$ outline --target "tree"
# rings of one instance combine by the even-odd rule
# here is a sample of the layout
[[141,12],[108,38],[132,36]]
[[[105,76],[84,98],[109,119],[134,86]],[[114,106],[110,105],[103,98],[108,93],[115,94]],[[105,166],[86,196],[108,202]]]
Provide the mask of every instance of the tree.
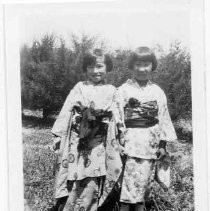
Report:
[[82,65],[82,61],[85,54],[91,50],[94,46],[95,42],[95,38],[84,35],[80,38],[72,34],[72,49],[67,49],[64,40],[60,39],[60,46],[58,47],[55,46],[55,36],[51,35],[46,35],[39,41],[35,40],[31,48],[26,47],[28,46],[23,46],[21,50],[21,76],[22,98],[22,107],[32,109],[43,109],[43,118],[47,118],[47,117],[51,112],[59,110],[72,87],[79,81],[83,79]]
[[128,59],[130,55],[131,51],[130,50],[116,49],[111,55],[113,62],[113,70],[112,72],[108,74],[107,79],[108,77],[108,82],[112,84],[117,87],[121,85],[123,83],[129,78],[131,77],[131,72],[128,68]]
[[54,95],[55,97],[56,91],[55,87],[57,71],[57,67],[55,63],[54,52],[54,41],[55,39],[53,35],[46,35],[41,39],[41,42],[34,41],[31,49],[30,50],[30,60],[26,61],[22,60],[21,65],[21,77],[23,82],[22,85],[23,89],[22,90],[22,96],[23,106],[33,109],[43,109],[43,117],[46,118],[48,114],[52,109],[56,109],[56,105]]
[[72,34],[71,38],[72,44],[72,49],[71,62],[72,60],[70,67],[75,74],[75,82],[77,82],[81,80],[84,80],[84,75],[82,69],[82,62],[85,55],[91,51],[95,47],[96,41],[97,40],[95,36],[91,36],[84,34],[81,35],[81,37]]
[[23,46],[20,51],[20,69],[21,87],[21,101],[22,107],[21,105],[22,111],[24,107],[27,107],[27,102],[28,104],[27,98],[28,100],[27,93],[27,83],[28,85],[26,78],[27,80],[27,72],[30,64],[32,60],[31,50],[27,45],[23,45]]
[[167,95],[169,108],[171,115],[174,120],[180,117],[187,117],[191,116],[192,109],[191,94],[191,72],[190,55],[186,50],[182,48],[180,43],[176,40],[171,46],[170,50],[168,54],[162,54],[158,61],[158,67],[156,73],[153,77],[153,80],[157,82],[163,89]]

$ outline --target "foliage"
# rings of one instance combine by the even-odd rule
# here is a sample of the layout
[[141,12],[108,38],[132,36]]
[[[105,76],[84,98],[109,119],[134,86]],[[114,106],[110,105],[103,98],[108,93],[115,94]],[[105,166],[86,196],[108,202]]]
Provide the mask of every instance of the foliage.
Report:
[[[55,44],[55,36],[51,35],[46,35],[39,41],[35,40],[31,48],[25,45],[21,49],[21,82],[22,104],[22,108],[37,109],[43,109],[44,117],[48,116],[53,111],[58,111],[61,107],[68,93],[77,82],[85,79],[81,66],[84,55],[91,50],[100,42],[101,46],[105,49],[106,47],[103,41],[98,41],[96,37],[83,34],[81,37],[72,34],[71,39],[71,46],[67,48],[64,40],[60,39],[58,48]],[[165,92],[167,96],[169,108],[172,119],[186,118],[191,118],[191,75],[190,56],[188,52],[182,48],[180,43],[177,41],[172,43],[169,52],[165,53],[161,46],[155,46],[154,51],[159,55],[158,60],[158,66],[157,70],[152,76],[152,80],[161,86]],[[118,87],[129,78],[130,78],[132,73],[127,66],[129,56],[131,52],[130,50],[118,49],[110,53],[114,64],[114,69],[107,77],[108,82]]]
[[168,54],[162,54],[158,61],[158,67],[156,72],[153,76],[153,80],[162,87],[165,92],[167,96],[169,109],[172,119],[185,118],[191,118],[192,107],[191,94],[191,70],[190,55],[186,50],[182,49],[180,43],[176,41],[176,42],[172,43],[170,50]]
[[[35,41],[34,42],[32,47],[27,54],[30,59],[23,64],[21,62],[21,71],[22,93],[22,106],[24,107],[35,108],[40,109],[41,107],[44,111],[48,111],[57,107],[60,100],[56,98],[58,97],[60,98],[59,90],[59,86],[56,85],[62,82],[58,80],[63,76],[59,72],[55,60],[54,37],[47,35],[42,38],[41,42]],[[21,59],[24,54],[23,48],[22,50],[23,54],[21,54]]]
[[112,72],[108,74],[108,82],[112,84],[117,87],[121,85],[123,83],[129,78],[131,77],[131,72],[127,67],[128,59],[131,52],[132,51],[127,50],[120,49],[116,50],[115,51],[111,56],[112,56],[113,64],[113,70]]

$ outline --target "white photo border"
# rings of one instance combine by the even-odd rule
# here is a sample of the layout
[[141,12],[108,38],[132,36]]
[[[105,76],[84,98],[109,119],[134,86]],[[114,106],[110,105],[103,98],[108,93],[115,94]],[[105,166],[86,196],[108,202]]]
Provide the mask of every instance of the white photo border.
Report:
[[[5,84],[7,98],[6,96],[7,127],[8,155],[9,178],[8,176],[9,184],[9,202],[10,210],[24,210],[23,183],[23,171],[22,136],[21,134],[22,130],[21,118],[20,83],[19,36],[18,38],[19,26],[19,19],[18,12],[16,13],[8,8],[13,7],[13,4],[7,4],[5,12],[5,50],[6,54],[5,75],[6,79]],[[191,44],[192,66],[192,91],[193,113],[193,149],[194,171],[195,206],[195,211],[208,210],[208,169],[207,160],[208,156],[207,151],[208,146],[207,141],[206,110],[206,103],[205,98],[206,94],[205,85],[205,67],[204,18],[204,1],[193,0],[190,2],[191,6]]]

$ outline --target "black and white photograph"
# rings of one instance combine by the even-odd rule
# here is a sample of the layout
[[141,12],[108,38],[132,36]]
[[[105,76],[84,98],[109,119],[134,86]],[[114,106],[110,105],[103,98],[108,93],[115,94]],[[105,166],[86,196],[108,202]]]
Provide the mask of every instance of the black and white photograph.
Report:
[[[30,211],[200,211],[199,207],[205,206],[207,202],[207,189],[198,190],[199,182],[207,180],[207,166],[203,161],[206,155],[203,151],[206,145],[205,128],[203,66],[197,71],[196,61],[205,54],[199,42],[195,42],[195,35],[192,29],[194,24],[202,29],[202,25],[194,14],[200,14],[193,5],[191,0],[163,1],[123,1],[65,2],[39,3],[6,5],[4,9],[6,37],[10,37],[6,43],[6,49],[11,47],[5,56],[12,57],[9,52],[18,53],[16,65],[8,60],[7,86],[14,91],[8,91],[8,130],[9,187],[10,203],[18,196],[23,210]],[[18,187],[15,186],[15,172],[17,173]],[[18,118],[13,121],[13,112]],[[195,72],[200,75],[196,79]],[[203,198],[203,205],[199,204]],[[14,159],[17,154],[18,149],[18,158]],[[13,127],[17,123],[19,127]],[[15,70],[17,64],[19,69]]]

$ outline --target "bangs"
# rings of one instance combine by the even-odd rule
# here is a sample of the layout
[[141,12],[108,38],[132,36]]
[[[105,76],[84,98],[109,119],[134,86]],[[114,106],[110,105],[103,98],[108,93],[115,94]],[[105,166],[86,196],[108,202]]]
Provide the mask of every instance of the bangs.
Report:
[[96,58],[92,57],[94,58],[92,58],[86,61],[86,68],[88,66],[92,66],[96,65]]
[[83,72],[86,72],[86,68],[89,66],[94,66],[96,63],[96,57],[90,54],[88,54],[84,56],[83,61],[83,65],[82,66]]
[[134,52],[134,53],[130,55],[128,63],[128,67],[129,69],[133,69],[134,63],[140,61],[138,62],[142,61],[145,61],[152,62],[152,70],[155,70],[157,66],[157,60],[155,55],[149,48],[145,47],[141,47],[137,49],[137,52]]
[[136,57],[134,61],[134,62],[143,61],[153,62],[153,59],[151,54],[147,53],[144,54],[136,55]]
[[[84,73],[85,72],[87,71],[87,67],[89,66],[93,66],[97,63],[97,59],[99,59],[94,55],[90,54],[86,54],[88,55],[84,56],[82,68]],[[99,58],[100,62],[103,62],[106,66],[106,71],[108,72],[112,71],[113,67],[113,65],[111,57],[108,55],[104,55],[104,59],[102,60],[100,56],[100,60]]]

